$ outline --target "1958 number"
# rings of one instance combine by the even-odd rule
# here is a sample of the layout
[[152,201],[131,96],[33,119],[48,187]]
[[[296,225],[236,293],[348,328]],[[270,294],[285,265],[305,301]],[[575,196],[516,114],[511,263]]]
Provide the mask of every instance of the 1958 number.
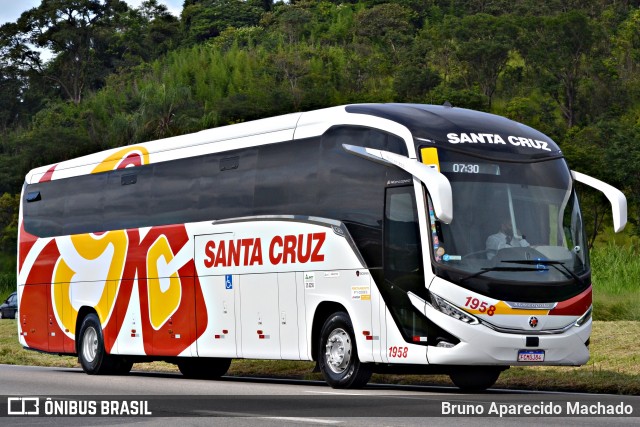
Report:
[[389,357],[403,358],[407,358],[408,354],[408,347],[396,346],[393,346],[389,347]]
[[494,305],[490,305],[485,301],[481,301],[477,298],[471,297],[467,297],[466,300],[465,307],[468,307],[474,310],[478,310],[481,313],[485,313],[489,316],[493,316],[495,314],[496,308]]

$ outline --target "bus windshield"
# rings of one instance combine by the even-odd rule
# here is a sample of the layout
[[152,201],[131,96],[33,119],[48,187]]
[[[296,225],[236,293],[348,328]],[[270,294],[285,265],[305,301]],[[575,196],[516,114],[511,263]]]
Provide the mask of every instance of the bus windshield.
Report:
[[527,163],[486,160],[441,150],[439,168],[452,183],[454,220],[449,225],[436,220],[430,199],[428,209],[434,261],[439,269],[463,273],[447,276],[460,284],[475,277],[504,282],[553,282],[582,281],[581,277],[589,273],[589,262],[581,214],[568,168],[563,158]]

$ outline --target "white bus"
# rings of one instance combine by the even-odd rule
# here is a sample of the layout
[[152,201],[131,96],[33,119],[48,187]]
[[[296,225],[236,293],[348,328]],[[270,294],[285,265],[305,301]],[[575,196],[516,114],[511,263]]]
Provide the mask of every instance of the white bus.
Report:
[[243,123],[106,151],[36,169],[27,174],[22,196],[18,256],[19,340],[24,347],[51,353],[76,355],[87,374],[125,374],[136,361],[165,360],[176,364],[185,376],[215,378],[225,374],[233,358],[315,360],[328,383],[335,388],[364,387],[372,372],[447,373],[459,388],[474,390],[489,388],[509,365],[582,365],[588,360],[592,304],[591,272],[583,224],[574,185],[580,181],[603,191],[612,203],[614,228],[618,232],[626,224],[626,199],[621,192],[602,182],[570,170],[557,145],[550,138],[529,127],[495,115],[446,106],[402,104],[367,104],[342,106]]

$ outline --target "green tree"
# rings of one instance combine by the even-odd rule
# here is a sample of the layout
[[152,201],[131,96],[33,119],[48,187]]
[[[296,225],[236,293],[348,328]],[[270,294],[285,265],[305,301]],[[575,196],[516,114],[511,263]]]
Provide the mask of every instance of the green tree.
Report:
[[231,26],[236,28],[257,25],[265,9],[254,2],[249,2],[241,0],[186,0],[182,14],[182,22],[187,40],[192,43],[198,43],[217,36],[223,31]]
[[528,19],[524,21],[519,44],[519,49],[527,64],[533,71],[538,85],[558,103],[568,127],[577,124],[578,96],[579,85],[586,75],[588,62],[587,58],[599,36],[599,27],[583,13],[578,11],[571,11],[549,17]]
[[[4,41],[9,51],[9,58],[40,77],[49,81],[62,93],[65,98],[79,104],[86,90],[96,89],[102,86],[105,77],[109,72],[108,41],[117,25],[118,17],[129,9],[126,3],[120,0],[43,0],[40,6],[24,12],[18,20],[12,38]],[[49,63],[45,64],[33,47],[49,50],[54,56]]]
[[510,15],[497,17],[485,14],[468,15],[460,20],[454,31],[456,41],[455,54],[462,68],[467,87],[472,88],[476,83],[480,88],[483,94],[487,97],[489,110],[491,110],[493,97],[497,87],[499,77],[506,67],[510,52],[515,48],[515,37],[518,29]]
[[416,17],[413,11],[394,3],[384,3],[373,7],[369,9],[364,9],[357,13],[355,20],[355,32],[357,36],[377,45],[383,48],[394,59],[396,63],[399,63],[403,52],[411,43],[416,30],[411,21]]
[[146,0],[137,9],[131,10],[121,16],[119,26],[122,30],[114,32],[110,50],[114,57],[114,64],[120,67],[127,67],[134,66],[140,63],[151,61],[166,53],[180,44],[181,30],[179,20],[168,11],[167,7],[156,0]]
[[20,194],[14,194],[4,193],[0,198],[0,249],[5,253],[15,251],[17,246],[18,216],[20,200]]

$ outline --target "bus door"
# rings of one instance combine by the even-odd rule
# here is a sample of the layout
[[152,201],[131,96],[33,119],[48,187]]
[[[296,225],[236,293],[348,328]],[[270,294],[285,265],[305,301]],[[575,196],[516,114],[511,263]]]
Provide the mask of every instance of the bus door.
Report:
[[280,359],[280,323],[278,277],[278,273],[267,273],[263,274],[246,274],[239,277],[240,300],[241,337],[241,357],[247,358],[274,359]]
[[304,332],[304,327],[299,328],[298,315],[300,308],[298,302],[298,289],[301,289],[300,298],[304,298],[303,288],[302,273],[287,272],[285,273],[278,273],[278,297],[280,340],[280,354],[282,359],[300,359],[299,337],[301,330]]
[[[199,320],[204,317],[198,315],[196,324],[198,340],[197,345],[198,357],[237,357],[237,340],[239,332],[236,326],[236,304],[238,289],[239,276],[228,274],[213,276],[200,276],[199,279],[202,291],[202,297],[207,312],[206,323]],[[202,304],[197,304],[197,307],[202,307]]]
[[383,360],[399,363],[409,363],[412,359],[417,363],[424,363],[426,359],[426,347],[410,348],[406,343],[427,342],[427,328],[425,316],[415,309],[406,293],[411,292],[423,298],[426,291],[422,261],[422,252],[417,211],[413,186],[387,187],[386,194],[384,228],[384,251],[383,255],[384,273],[384,282],[380,289],[387,306],[384,321],[386,325],[386,345],[383,349]]

